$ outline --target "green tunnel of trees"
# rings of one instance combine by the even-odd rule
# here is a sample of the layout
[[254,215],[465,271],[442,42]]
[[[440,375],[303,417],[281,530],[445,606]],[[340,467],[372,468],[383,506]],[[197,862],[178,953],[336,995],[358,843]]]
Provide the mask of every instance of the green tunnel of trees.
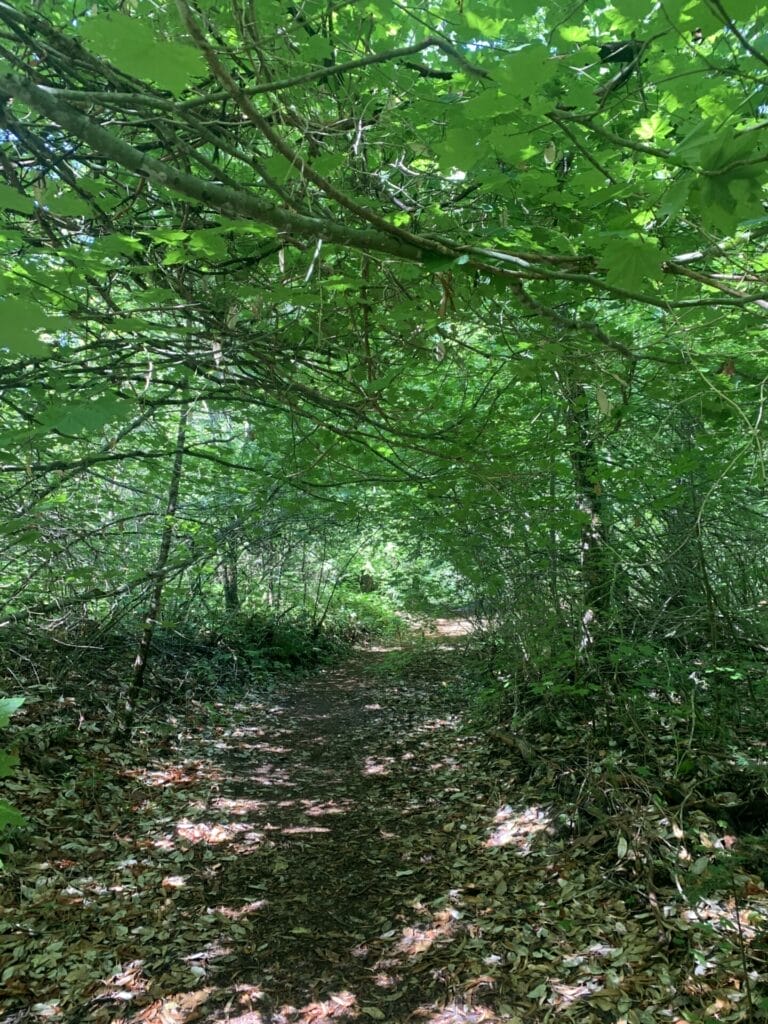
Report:
[[507,713],[541,698],[614,706],[626,696],[678,695],[694,684],[718,693],[720,711],[752,699],[768,641],[765,459],[766,181],[768,177],[765,6],[742,0],[620,0],[606,5],[483,0],[435,4],[134,0],[90,4],[26,1],[0,5],[0,243],[1,625],[8,637],[84,629],[89,622],[130,635],[121,729],[130,729],[155,634],[213,636],[258,621],[263,649],[286,622],[303,623],[305,648],[282,653],[299,661],[329,628],[373,631],[396,610],[468,609],[483,626],[486,675]]
[[[425,945],[464,964],[464,1020],[555,1020],[558,978],[575,978],[571,1021],[765,1020],[766,913],[768,566],[768,331],[768,4],[740,0],[0,0],[0,854],[5,860],[0,979],[14,1016],[2,1020],[108,1020],[126,1004],[97,1004],[109,985],[146,1002],[219,977],[223,1019],[297,1020],[296,1012],[235,1017],[243,980],[272,983],[275,1007],[351,995],[355,1019],[437,1020],[450,992],[419,947],[404,971],[409,1002],[379,984],[360,946],[392,951],[437,907],[455,940]],[[219,795],[246,832],[262,806],[266,841],[186,842]],[[299,840],[278,834],[290,819],[270,770],[303,802],[340,811],[328,829],[302,820]],[[500,803],[508,825],[517,801],[525,805],[520,849],[492,850],[487,827]],[[214,904],[254,892],[272,901],[263,916],[238,906],[220,929]],[[436,619],[469,621],[468,636],[440,647]],[[247,720],[253,732],[226,751],[223,724]],[[153,954],[175,949],[186,972],[168,975]],[[239,951],[220,971],[206,959],[214,944]],[[337,932],[300,914],[348,915]],[[480,1004],[498,982],[499,1019]]]

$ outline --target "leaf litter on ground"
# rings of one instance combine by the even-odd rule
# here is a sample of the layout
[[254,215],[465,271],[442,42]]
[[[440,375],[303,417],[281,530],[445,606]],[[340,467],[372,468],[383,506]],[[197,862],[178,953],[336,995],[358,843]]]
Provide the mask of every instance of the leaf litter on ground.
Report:
[[[65,702],[56,743],[25,758],[21,724],[22,770],[9,788],[31,825],[17,837],[4,877],[0,948],[1,1021],[128,1022],[175,1024],[198,1019],[259,1024],[314,1024],[345,1019],[430,1022],[650,1021],[756,1019],[764,976],[768,903],[762,878],[740,867],[726,870],[735,839],[702,811],[676,814],[660,805],[628,756],[592,758],[577,735],[550,736],[538,744],[533,765],[463,721],[455,694],[462,661],[441,636],[413,652],[360,650],[346,664],[218,705],[191,700],[172,714],[146,718],[129,749],[115,748],[82,709]],[[30,703],[27,731],[55,711],[42,700]],[[719,870],[709,889],[698,884]]]

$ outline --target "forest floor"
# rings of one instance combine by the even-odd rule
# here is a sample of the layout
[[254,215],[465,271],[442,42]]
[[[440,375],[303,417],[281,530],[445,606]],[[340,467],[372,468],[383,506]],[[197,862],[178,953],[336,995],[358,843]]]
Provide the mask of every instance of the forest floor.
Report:
[[[195,1020],[236,1024],[323,1024],[328,1021],[457,1022],[636,1021],[761,1020],[756,940],[765,952],[765,890],[756,878],[739,894],[666,901],[633,854],[632,823],[603,823],[580,831],[511,752],[492,748],[482,731],[465,722],[449,670],[462,627],[447,622],[422,644],[422,673],[403,678],[408,652],[371,646],[357,651],[345,663],[237,700],[186,706],[163,732],[145,721],[130,749],[117,754],[107,741],[90,744],[85,754],[61,753],[61,762],[21,773],[12,796],[33,822],[26,845],[13,853],[7,866],[0,937],[0,1021],[113,1022],[180,1024]],[[660,817],[661,840],[674,842],[674,826]]]

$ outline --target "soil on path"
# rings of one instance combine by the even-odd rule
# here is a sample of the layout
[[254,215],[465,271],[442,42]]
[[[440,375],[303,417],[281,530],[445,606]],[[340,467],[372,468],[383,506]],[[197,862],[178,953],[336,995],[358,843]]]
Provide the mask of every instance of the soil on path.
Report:
[[217,740],[215,754],[220,781],[209,810],[227,813],[241,831],[241,856],[218,863],[209,884],[209,896],[222,912],[241,922],[247,934],[247,947],[211,963],[212,975],[250,1006],[236,1020],[261,1024],[353,1018],[388,1020],[477,1021],[498,1019],[480,997],[494,986],[463,922],[462,853],[470,840],[457,818],[462,802],[482,800],[481,793],[465,791],[467,766],[461,754],[472,742],[449,707],[451,691],[437,673],[419,681],[397,679],[397,652],[361,650],[341,668],[321,670],[313,678],[284,685],[266,704],[241,710],[240,722]]

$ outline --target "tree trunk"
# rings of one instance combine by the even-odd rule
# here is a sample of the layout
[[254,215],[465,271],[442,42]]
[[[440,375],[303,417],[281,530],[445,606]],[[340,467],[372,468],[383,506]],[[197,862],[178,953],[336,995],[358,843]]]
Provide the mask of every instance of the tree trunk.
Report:
[[225,610],[227,614],[236,614],[240,609],[240,602],[238,576],[238,551],[236,533],[237,523],[233,522],[229,527],[223,543],[223,550],[222,573]]
[[190,403],[186,400],[180,411],[174,458],[172,467],[160,544],[154,570],[154,580],[146,611],[143,630],[134,662],[132,679],[126,695],[122,724],[115,737],[125,742],[130,736],[133,726],[137,701],[143,685],[152,642],[161,606],[165,579],[165,572],[171,550],[181,480],[183,457]]
[[700,425],[692,414],[683,407],[673,427],[677,453],[691,457],[689,467],[675,482],[678,501],[665,513],[667,548],[663,580],[666,593],[664,604],[667,633],[671,630],[683,640],[699,643],[703,633],[710,642],[716,642],[718,631],[717,607],[707,567],[701,531],[701,516],[702,500],[700,492],[696,452],[696,435]]
[[611,618],[611,571],[606,544],[607,534],[605,519],[606,503],[600,476],[600,465],[595,446],[594,431],[588,406],[588,399],[584,386],[561,376],[562,393],[565,401],[565,421],[577,506],[584,516],[579,548],[579,561],[581,569],[582,601],[579,648],[582,655],[588,655],[597,668],[605,651],[606,631]]

